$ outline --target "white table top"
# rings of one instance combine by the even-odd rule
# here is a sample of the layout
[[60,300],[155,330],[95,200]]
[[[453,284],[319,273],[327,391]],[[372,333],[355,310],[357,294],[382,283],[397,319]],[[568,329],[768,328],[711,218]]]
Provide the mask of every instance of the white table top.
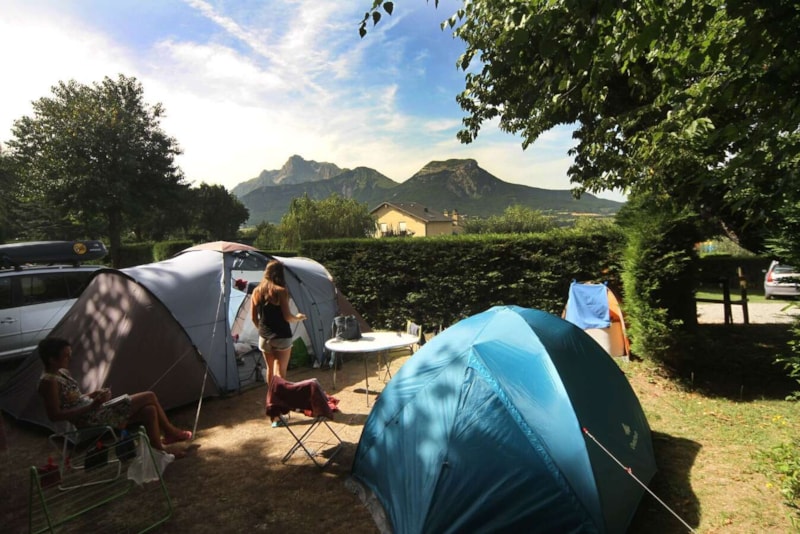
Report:
[[332,352],[358,353],[363,352],[375,352],[412,345],[418,342],[418,336],[403,332],[391,331],[376,331],[363,333],[361,339],[357,340],[342,340],[335,338],[330,339],[325,342],[325,347]]

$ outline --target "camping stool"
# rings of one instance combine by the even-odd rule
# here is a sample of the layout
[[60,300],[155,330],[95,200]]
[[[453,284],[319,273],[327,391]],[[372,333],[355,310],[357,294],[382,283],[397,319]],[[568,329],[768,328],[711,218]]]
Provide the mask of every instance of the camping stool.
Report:
[[[308,457],[320,468],[326,467],[342,448],[343,442],[328,422],[334,419],[333,409],[329,402],[329,398],[316,378],[306,380],[298,382],[289,382],[278,376],[273,376],[267,393],[266,410],[266,415],[270,417],[278,417],[282,426],[287,430],[294,439],[294,443],[282,458],[282,463],[286,463],[301,447]],[[288,420],[284,415],[294,410],[299,410],[312,419],[310,425],[301,433],[294,431]],[[324,441],[312,440],[312,436],[323,427],[327,428],[331,437]],[[318,451],[329,444],[333,445],[329,455],[324,462],[317,459]]]
[[[302,434],[298,436],[292,429],[287,418],[283,415],[279,415],[283,426],[294,438],[295,442],[283,457],[281,461],[285,463],[294,455],[297,450],[302,448],[306,454],[320,469],[324,469],[342,449],[343,443],[341,439],[330,425],[326,416],[318,416],[314,418],[311,423]],[[317,457],[319,456],[318,451],[332,440],[322,441],[310,441],[311,437],[323,424],[334,438],[333,450],[323,463]],[[317,448],[310,448],[308,444],[321,445]]]

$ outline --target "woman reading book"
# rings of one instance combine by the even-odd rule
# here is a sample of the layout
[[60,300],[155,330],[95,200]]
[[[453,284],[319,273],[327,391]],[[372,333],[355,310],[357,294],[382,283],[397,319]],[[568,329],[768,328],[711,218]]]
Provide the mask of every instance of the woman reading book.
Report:
[[40,380],[38,390],[44,401],[47,414],[51,421],[69,421],[79,428],[90,426],[106,425],[119,430],[134,422],[144,425],[152,448],[164,451],[164,445],[191,439],[193,433],[178,428],[169,421],[155,393],[148,391],[121,396],[112,400],[110,389],[102,389],[88,393],[81,392],[78,383],[67,370],[72,354],[71,344],[65,338],[49,337],[42,340],[38,346],[39,355],[43,362],[45,368]]

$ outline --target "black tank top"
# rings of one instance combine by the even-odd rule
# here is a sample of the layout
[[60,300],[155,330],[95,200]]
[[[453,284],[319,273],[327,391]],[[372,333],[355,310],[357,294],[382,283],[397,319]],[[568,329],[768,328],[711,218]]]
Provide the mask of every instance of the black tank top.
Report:
[[259,320],[259,335],[265,339],[276,338],[292,338],[292,333],[290,324],[284,319],[280,304],[272,304],[265,301],[261,306],[261,310]]

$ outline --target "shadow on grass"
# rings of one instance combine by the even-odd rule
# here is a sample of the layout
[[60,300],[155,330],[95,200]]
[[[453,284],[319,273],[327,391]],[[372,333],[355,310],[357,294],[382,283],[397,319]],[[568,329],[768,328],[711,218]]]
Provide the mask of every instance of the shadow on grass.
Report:
[[641,534],[657,532],[662,534],[683,533],[688,531],[682,520],[693,528],[698,527],[700,520],[700,503],[691,486],[690,474],[701,447],[699,443],[683,438],[678,438],[658,432],[652,432],[653,444],[657,465],[659,470],[649,485],[650,490],[674,512],[679,516],[680,520],[652,495],[645,493],[629,528],[628,534]]
[[686,339],[685,349],[682,355],[667,362],[667,373],[687,389],[696,391],[710,397],[722,397],[733,401],[746,402],[758,399],[782,399],[800,387],[797,382],[789,377],[782,365],[775,363],[776,358],[790,354],[788,343],[792,338],[789,324],[762,324],[740,325],[709,324],[699,326],[696,336]]

